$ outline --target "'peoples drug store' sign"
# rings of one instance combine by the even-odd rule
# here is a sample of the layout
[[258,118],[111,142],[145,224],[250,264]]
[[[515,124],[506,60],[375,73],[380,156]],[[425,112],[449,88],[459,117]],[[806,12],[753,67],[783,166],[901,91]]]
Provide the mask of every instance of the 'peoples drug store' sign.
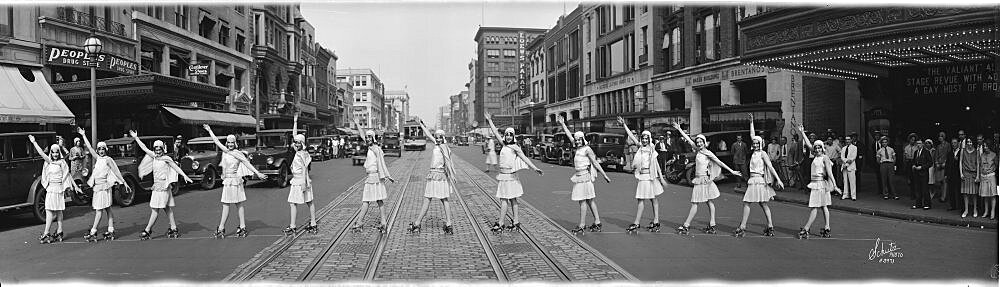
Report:
[[[85,68],[90,68],[88,64],[91,60],[88,54],[84,50],[56,47],[48,47],[46,51],[46,62],[49,64],[58,65],[73,66]],[[138,75],[138,63],[112,55],[106,54],[100,54],[95,57],[97,62],[97,69],[110,71],[130,75]]]

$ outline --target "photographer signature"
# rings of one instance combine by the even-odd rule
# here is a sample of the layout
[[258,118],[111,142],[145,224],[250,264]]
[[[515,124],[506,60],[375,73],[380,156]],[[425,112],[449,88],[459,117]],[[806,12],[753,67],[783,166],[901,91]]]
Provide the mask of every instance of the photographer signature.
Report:
[[903,258],[903,253],[899,251],[902,247],[897,246],[895,242],[886,241],[882,241],[880,238],[876,238],[875,242],[875,246],[870,250],[868,259],[871,261],[878,259],[880,263],[886,263],[890,264],[895,263],[895,258]]

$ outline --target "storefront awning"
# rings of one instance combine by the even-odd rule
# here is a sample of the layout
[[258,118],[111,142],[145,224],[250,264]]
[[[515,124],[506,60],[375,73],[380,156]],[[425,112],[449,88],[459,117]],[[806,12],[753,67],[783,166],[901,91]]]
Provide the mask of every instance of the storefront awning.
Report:
[[353,135],[358,133],[357,132],[357,131],[352,129],[342,128],[338,128],[336,129],[345,134]]
[[193,125],[204,124],[240,127],[254,127],[256,122],[254,118],[248,115],[232,113],[212,111],[194,108],[183,108],[179,107],[163,106],[163,109],[180,119],[180,123]]
[[48,84],[40,70],[35,68],[19,67],[4,65],[0,65],[0,105],[0,123],[26,123],[49,124],[74,124],[74,116],[63,102]]

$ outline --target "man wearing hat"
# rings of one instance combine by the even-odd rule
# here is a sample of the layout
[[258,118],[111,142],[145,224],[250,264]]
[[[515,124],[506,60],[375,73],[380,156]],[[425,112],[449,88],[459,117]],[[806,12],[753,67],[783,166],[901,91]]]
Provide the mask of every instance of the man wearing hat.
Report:
[[181,135],[177,135],[175,140],[173,144],[174,144],[174,158],[177,159],[184,157],[190,152],[190,150],[187,146],[183,136]]
[[931,208],[931,198],[929,192],[929,170],[934,164],[932,152],[927,148],[933,146],[933,140],[927,139],[923,142],[915,142],[917,148],[914,153],[911,163],[912,174],[911,185],[914,188],[915,202],[911,209],[922,208],[926,210]]

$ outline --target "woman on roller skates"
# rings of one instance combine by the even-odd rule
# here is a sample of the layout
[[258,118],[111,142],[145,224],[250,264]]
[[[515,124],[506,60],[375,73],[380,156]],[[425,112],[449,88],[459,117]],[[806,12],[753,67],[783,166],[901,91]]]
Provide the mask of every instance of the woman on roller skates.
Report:
[[748,186],[743,198],[743,216],[739,228],[734,231],[734,236],[739,237],[743,237],[745,233],[747,222],[750,212],[750,203],[758,203],[762,208],[766,217],[767,226],[762,233],[766,236],[774,236],[774,230],[771,211],[767,203],[775,196],[775,192],[769,184],[776,181],[778,187],[782,189],[783,185],[767,153],[763,149],[764,142],[762,137],[756,135],[753,120],[753,115],[750,113],[750,132],[752,140],[752,154],[750,160]]
[[[574,183],[571,196],[571,200],[579,202],[580,208],[580,222],[577,228],[570,230],[574,233],[578,233],[588,229],[592,232],[597,231],[601,231],[602,226],[596,203],[596,196],[593,182],[595,181],[595,169],[602,174],[606,182],[610,183],[610,180],[598,161],[592,149],[588,146],[583,132],[572,133],[566,125],[563,118],[559,116],[558,121],[562,127],[568,138],[572,138],[576,149],[573,161],[575,172],[570,181]],[[588,206],[593,213],[595,220],[593,225],[587,227],[585,222]]]
[[[825,225],[820,234],[823,237],[830,237],[830,216],[828,207],[831,203],[831,191],[841,192],[834,182],[833,165],[831,160],[826,157],[825,146],[822,141],[816,140],[811,146],[807,146],[810,152],[814,153],[814,158],[810,164],[810,183],[806,186],[811,190],[808,207],[811,209],[809,217],[805,225],[800,230],[797,236],[800,239],[808,239],[810,227],[816,218],[818,210],[822,208],[824,215]],[[803,137],[807,139],[804,127],[798,125],[798,129]]]
[[[65,210],[64,192],[67,190],[74,192],[80,192],[72,178],[69,165],[63,158],[62,148],[58,144],[54,144],[49,147],[48,153],[43,150],[37,143],[33,135],[28,135],[28,138],[34,147],[36,151],[45,161],[42,169],[40,181],[41,185],[45,188],[45,209],[46,213],[45,228],[39,239],[40,243],[44,244],[63,240],[63,210]],[[57,224],[55,233],[49,233],[54,216]]]
[[425,191],[424,196],[426,199],[423,203],[419,214],[415,221],[410,224],[409,232],[414,233],[420,231],[423,217],[426,215],[430,202],[434,199],[439,199],[443,206],[445,212],[446,218],[445,224],[442,229],[446,234],[452,234],[453,232],[450,207],[448,201],[451,190],[450,180],[456,174],[450,157],[451,152],[445,141],[445,132],[442,130],[437,130],[433,135],[424,123],[420,121],[421,127],[427,137],[432,140],[435,145],[432,151],[431,166],[426,179]]
[[108,224],[107,231],[101,235],[106,240],[113,240],[115,237],[115,231],[113,223],[113,215],[110,207],[112,203],[111,191],[112,187],[118,184],[122,184],[127,194],[133,192],[124,179],[114,159],[107,155],[107,145],[103,142],[98,142],[96,151],[87,138],[84,130],[79,127],[78,132],[83,142],[95,160],[87,184],[93,188],[92,207],[95,211],[95,219],[89,233],[83,237],[88,241],[97,241],[97,229],[103,212],[106,212],[108,216]]
[[176,164],[172,158],[166,153],[166,145],[161,140],[156,140],[153,144],[154,151],[148,149],[144,143],[140,140],[136,131],[132,130],[129,133],[133,138],[138,146],[146,155],[140,163],[139,168],[140,178],[152,173],[154,183],[153,183],[150,201],[151,215],[147,225],[140,234],[140,240],[146,240],[150,238],[151,232],[150,230],[157,219],[158,211],[163,210],[168,217],[170,227],[166,233],[167,237],[175,238],[179,236],[179,231],[177,228],[173,210],[175,205],[172,193],[173,187],[176,183],[178,176],[182,176],[185,182],[189,183],[193,182]]
[[300,115],[296,114],[293,117],[293,124],[292,133],[293,141],[291,145],[295,152],[290,169],[292,176],[290,181],[289,194],[287,198],[290,209],[290,225],[282,230],[284,234],[289,235],[295,233],[296,229],[297,205],[306,204],[309,210],[310,218],[310,223],[302,229],[309,232],[317,232],[318,225],[316,223],[315,210],[313,203],[313,188],[309,171],[309,167],[311,163],[311,157],[305,149],[305,136],[297,133],[297,120]]
[[366,181],[363,188],[361,212],[351,229],[357,232],[361,230],[361,223],[364,219],[370,203],[375,202],[378,207],[380,215],[380,223],[377,228],[381,233],[386,233],[388,229],[386,215],[384,209],[384,201],[387,197],[387,192],[382,180],[387,180],[391,182],[396,182],[389,173],[384,160],[384,154],[379,145],[373,130],[365,131],[355,118],[354,122],[360,134],[365,134],[365,143],[368,147],[368,149],[364,166],[367,176]]
[[492,135],[498,140],[502,139],[504,143],[499,156],[499,174],[495,177],[498,181],[498,188],[496,196],[501,200],[501,208],[499,212],[498,218],[491,228],[494,233],[499,233],[504,227],[502,223],[506,214],[508,205],[510,205],[513,213],[513,219],[510,226],[506,227],[509,230],[520,229],[517,199],[523,195],[523,188],[519,180],[516,175],[516,172],[529,167],[540,175],[543,175],[543,171],[539,169],[526,157],[521,149],[516,143],[515,132],[513,128],[509,128],[505,129],[504,135],[499,134],[496,127],[491,119],[491,115],[487,113],[486,118],[490,126]]
[[222,153],[220,164],[222,171],[222,181],[223,187],[221,201],[223,205],[220,223],[215,234],[216,238],[225,238],[225,225],[227,221],[231,206],[235,205],[239,216],[239,226],[236,232],[236,237],[244,237],[248,235],[245,222],[243,202],[246,201],[246,197],[244,187],[244,177],[249,176],[256,175],[262,180],[266,179],[266,175],[259,172],[250,162],[242,152],[238,150],[237,143],[237,137],[231,134],[226,137],[227,142],[223,145],[214,133],[209,125],[206,124],[202,127],[208,132],[214,143],[218,146]]
[[657,196],[663,193],[663,188],[666,184],[656,160],[657,153],[652,142],[652,136],[650,131],[642,131],[641,138],[636,138],[632,130],[628,128],[627,124],[623,118],[619,117],[616,119],[625,129],[629,140],[633,142],[639,143],[639,147],[632,159],[631,165],[635,177],[638,181],[635,196],[637,200],[637,210],[634,222],[626,228],[626,232],[632,232],[641,227],[639,223],[644,209],[644,201],[648,199],[653,210],[653,218],[647,227],[650,232],[658,232],[660,228],[659,215],[659,206]]
[[486,144],[485,150],[486,156],[486,163],[487,167],[485,172],[490,173],[491,167],[498,164],[498,156],[496,152],[496,144],[494,138],[488,138],[485,144]]
[[713,180],[720,175],[722,167],[738,177],[743,176],[740,172],[733,170],[724,163],[712,152],[707,147],[709,143],[704,135],[697,135],[693,141],[684,131],[678,123],[674,122],[673,126],[682,136],[685,141],[694,147],[695,154],[695,178],[691,181],[694,185],[691,200],[691,207],[688,215],[683,225],[677,228],[678,233],[683,234],[687,234],[692,220],[697,213],[699,203],[707,203],[710,213],[710,219],[709,226],[702,230],[711,235],[717,233],[715,216],[716,210],[713,200],[719,197],[720,194],[718,188]]

